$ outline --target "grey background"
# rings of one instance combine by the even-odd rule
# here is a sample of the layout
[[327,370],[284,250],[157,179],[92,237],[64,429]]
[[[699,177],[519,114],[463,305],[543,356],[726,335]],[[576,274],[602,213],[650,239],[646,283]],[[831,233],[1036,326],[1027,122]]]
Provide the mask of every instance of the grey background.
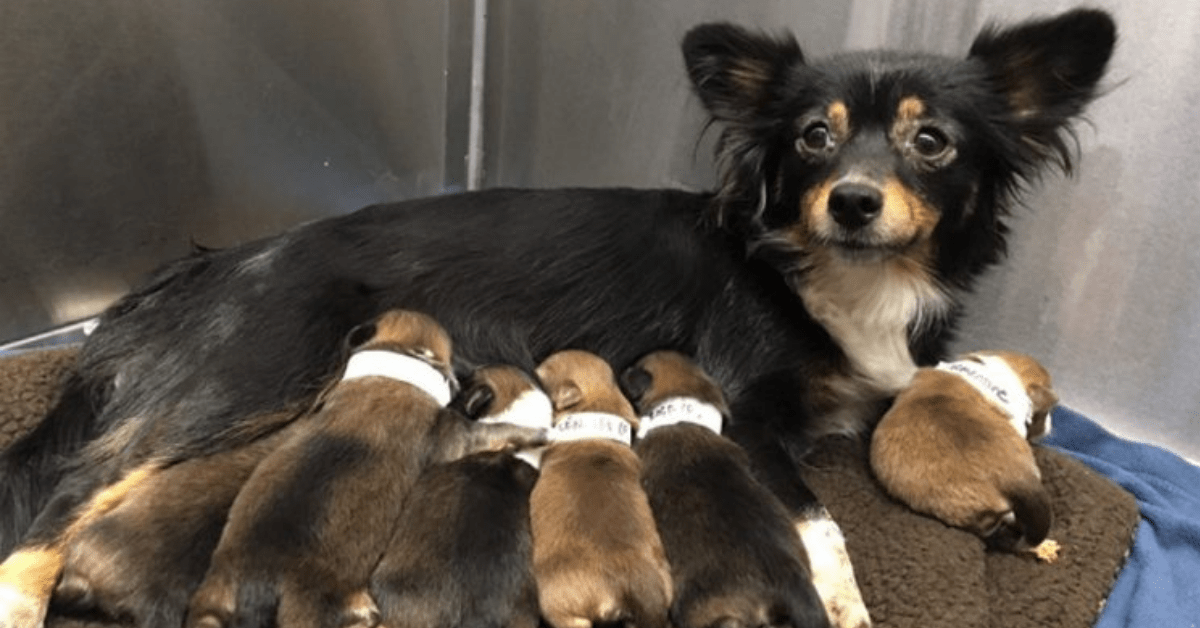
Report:
[[[470,0],[211,0],[192,2],[0,3],[0,344],[93,316],[159,262],[185,253],[192,242],[218,247],[273,233],[288,225],[355,209],[370,202],[455,191],[464,187],[472,8]],[[1200,228],[1200,137],[1196,122],[1200,97],[1200,3],[1176,0],[1154,3],[1110,0],[1094,4],[1114,11],[1122,33],[1105,95],[1079,129],[1081,160],[1075,179],[1048,176],[1017,212],[1010,263],[987,277],[974,297],[958,349],[1005,348],[1033,353],[1051,368],[1064,401],[1122,434],[1200,459]],[[486,186],[603,185],[709,187],[714,179],[709,155],[714,132],[702,136],[703,114],[688,90],[677,47],[682,32],[697,22],[719,18],[796,34],[810,58],[847,48],[886,47],[963,54],[983,23],[1065,10],[1071,3],[1036,0],[677,1],[491,0],[487,30],[484,132]]]

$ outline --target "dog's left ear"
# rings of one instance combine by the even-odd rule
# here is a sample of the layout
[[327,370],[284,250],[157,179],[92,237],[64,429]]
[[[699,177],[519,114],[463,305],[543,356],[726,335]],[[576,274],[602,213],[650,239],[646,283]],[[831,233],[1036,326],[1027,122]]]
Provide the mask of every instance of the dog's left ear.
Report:
[[1007,100],[1011,115],[1031,160],[1055,159],[1068,173],[1071,168],[1071,152],[1064,137],[1068,124],[1096,95],[1098,83],[1104,74],[1116,41],[1116,26],[1109,13],[1094,9],[1076,9],[1051,18],[1033,20],[1007,28],[990,27],[983,30],[970,48],[969,57],[983,63],[995,89]]
[[628,399],[636,405],[638,404],[649,390],[653,382],[653,376],[646,369],[639,365],[635,365],[627,369],[622,373],[619,383],[622,391]]
[[377,332],[377,326],[374,322],[363,324],[355,327],[348,335],[346,341],[347,348],[352,350],[360,347],[374,338]]

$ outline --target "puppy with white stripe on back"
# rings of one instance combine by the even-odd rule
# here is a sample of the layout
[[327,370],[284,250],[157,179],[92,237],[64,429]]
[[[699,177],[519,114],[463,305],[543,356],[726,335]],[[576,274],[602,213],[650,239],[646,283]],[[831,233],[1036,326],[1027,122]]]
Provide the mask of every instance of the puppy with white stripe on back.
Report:
[[1030,443],[1049,432],[1051,411],[1058,401],[1048,371],[1030,356],[1011,352],[979,352],[969,354],[956,361],[918,370],[909,387],[901,392],[873,432],[870,456],[872,470],[887,492],[918,512],[929,514],[949,525],[969,530],[997,549],[1018,550],[1038,546],[1040,558],[1053,558],[1053,541],[1042,545],[1052,524],[1052,510]]
[[640,478],[641,465],[630,445],[639,420],[630,404],[622,394],[609,364],[594,354],[574,349],[553,354],[540,364],[536,371],[554,406],[555,429],[541,460],[541,475],[531,495],[531,518],[534,547],[534,570],[543,617],[555,628],[585,628],[601,623],[627,622],[639,628],[665,628],[673,592],[670,570]]
[[446,406],[457,387],[451,371],[451,339],[435,320],[417,312],[394,310],[351,332],[348,342],[352,349],[341,378],[321,393],[315,413],[302,419],[309,426],[284,442],[257,467],[234,502],[206,578],[191,599],[186,625],[190,628],[253,628],[278,625],[290,628],[370,628],[378,624],[378,611],[366,592],[371,572],[384,553],[408,492],[422,470],[435,463],[459,458],[469,453],[544,442],[545,432],[506,424],[475,424]]
[[622,374],[621,384],[641,415],[636,451],[642,463],[642,479],[673,574],[675,596],[671,611],[671,623],[678,628],[743,628],[765,626],[818,626],[826,623],[819,597],[810,580],[807,554],[782,502],[752,476],[748,455],[720,432],[729,412],[719,385],[686,356],[672,351],[657,351],[644,357]]
[[[538,475],[534,467],[510,452],[483,452],[433,466],[421,474],[410,492],[388,548],[371,577],[370,592],[381,614],[381,624],[390,628],[456,626],[504,626],[510,628],[537,628],[540,615],[536,586],[532,571],[532,544],[529,517],[529,498]],[[551,422],[551,402],[529,375],[514,366],[496,365],[476,369],[452,405],[481,423],[505,423],[548,430]]]

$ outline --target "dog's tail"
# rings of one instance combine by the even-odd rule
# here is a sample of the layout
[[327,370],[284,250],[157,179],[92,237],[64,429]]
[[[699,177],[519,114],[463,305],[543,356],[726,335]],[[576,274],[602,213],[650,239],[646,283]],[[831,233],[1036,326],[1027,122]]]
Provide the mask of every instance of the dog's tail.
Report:
[[57,402],[33,430],[8,447],[0,456],[0,557],[5,556],[15,547],[46,503],[65,471],[65,464],[95,432],[96,420],[93,401],[87,387],[79,376],[73,375],[68,378]]
[[1006,496],[1012,505],[1013,523],[1004,525],[988,539],[989,545],[1007,550],[1036,547],[1048,536],[1053,518],[1052,508],[1049,496],[1039,481],[1020,485],[1009,491]]

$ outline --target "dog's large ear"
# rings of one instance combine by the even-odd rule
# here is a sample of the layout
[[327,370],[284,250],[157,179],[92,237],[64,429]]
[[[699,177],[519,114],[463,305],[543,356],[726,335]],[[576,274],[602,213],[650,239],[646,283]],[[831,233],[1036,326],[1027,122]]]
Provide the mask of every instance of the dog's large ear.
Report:
[[1096,96],[1098,83],[1104,74],[1116,41],[1116,25],[1108,13],[1093,9],[1076,9],[1051,18],[1032,20],[1007,28],[987,27],[979,34],[970,49],[969,57],[983,63],[994,87],[1007,101],[1012,119],[1020,134],[1026,156],[1030,161],[1054,160],[1068,173],[1071,168],[1071,148],[1068,144],[1070,120],[1081,113],[1087,104]]
[[452,405],[458,409],[468,418],[476,420],[485,415],[495,398],[495,393],[491,386],[483,383],[474,382],[469,384],[455,399]]
[[727,122],[747,121],[758,113],[758,108],[770,97],[770,87],[782,79],[786,71],[794,65],[803,63],[803,55],[795,39],[790,36],[775,38],[726,23],[714,23],[695,26],[683,38],[682,49],[686,67],[695,90],[707,109],[716,119]]

